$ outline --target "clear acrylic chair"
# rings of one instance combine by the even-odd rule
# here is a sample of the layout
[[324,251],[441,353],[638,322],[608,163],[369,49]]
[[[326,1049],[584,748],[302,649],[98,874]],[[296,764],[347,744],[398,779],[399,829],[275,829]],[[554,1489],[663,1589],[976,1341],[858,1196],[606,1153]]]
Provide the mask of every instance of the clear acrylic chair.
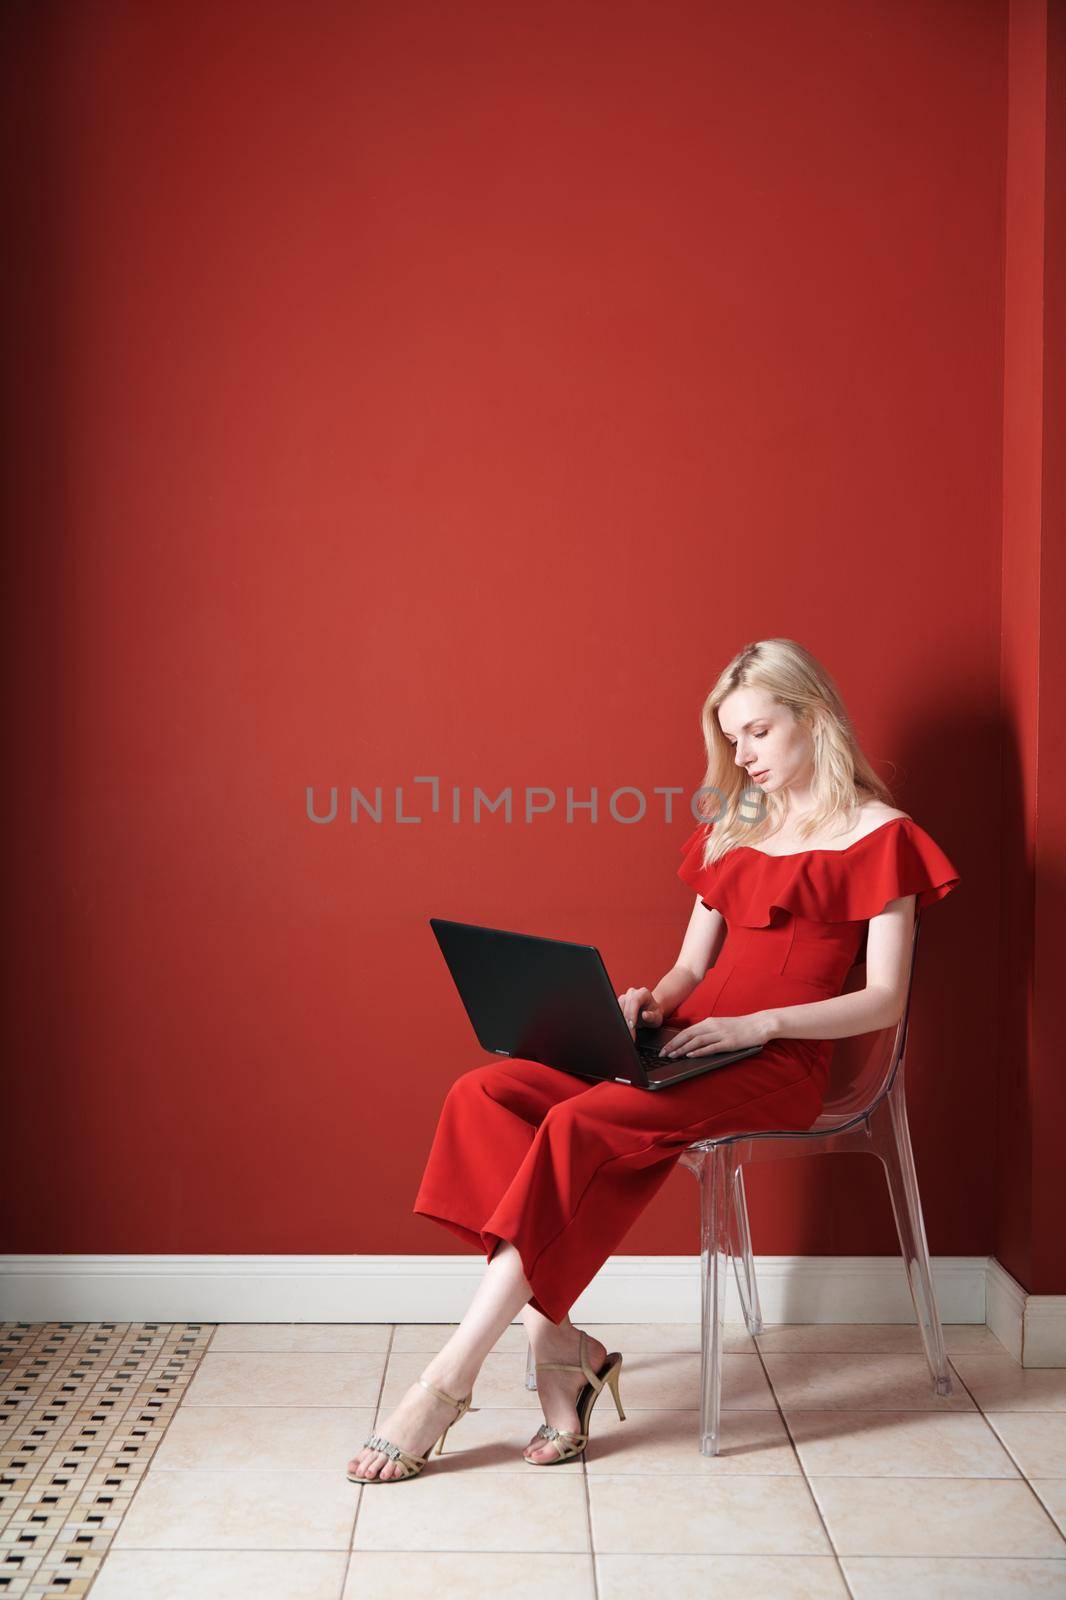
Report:
[[[744,1317],[750,1335],[763,1332],[743,1181],[743,1166],[753,1161],[857,1150],[879,1157],[884,1166],[910,1291],[936,1395],[947,1396],[952,1389],[934,1287],[905,1107],[904,1060],[920,921],[916,912],[905,1008],[898,1023],[876,1032],[835,1040],[823,1110],[809,1130],[739,1132],[690,1144],[679,1160],[699,1179],[701,1195],[701,1362],[700,1453],[717,1455],[720,1435],[721,1366],[728,1259],[732,1258]],[[865,962],[852,966],[841,992],[851,992],[866,985]],[[532,1348],[527,1353],[526,1388],[536,1388]]]

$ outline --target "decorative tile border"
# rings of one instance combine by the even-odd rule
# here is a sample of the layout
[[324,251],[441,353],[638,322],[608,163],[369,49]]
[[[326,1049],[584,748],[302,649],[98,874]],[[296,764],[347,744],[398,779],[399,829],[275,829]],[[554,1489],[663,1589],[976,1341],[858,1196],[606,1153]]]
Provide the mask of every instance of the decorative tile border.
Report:
[[0,1324],[0,1600],[86,1595],[135,1491],[216,1329],[201,1323],[9,1323]]

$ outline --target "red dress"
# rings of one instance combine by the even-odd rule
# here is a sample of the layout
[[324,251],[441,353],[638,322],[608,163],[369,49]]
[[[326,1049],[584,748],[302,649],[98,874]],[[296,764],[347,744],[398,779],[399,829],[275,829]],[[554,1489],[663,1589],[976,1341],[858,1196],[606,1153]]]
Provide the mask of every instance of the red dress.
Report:
[[[501,1238],[511,1241],[520,1253],[533,1307],[558,1324],[660,1188],[688,1143],[745,1131],[802,1131],[812,1127],[822,1107],[833,1043],[778,1037],[754,1057],[654,1093],[615,1082],[590,1082],[526,1058],[493,1059],[460,1075],[446,1095],[413,1211],[439,1222],[489,1257]],[[863,955],[867,923],[892,900],[915,893],[920,909],[947,895],[960,879],[954,866],[929,835],[908,817],[888,821],[845,849],[811,849],[773,857],[749,845],[736,847],[706,869],[700,867],[701,848],[711,824],[700,824],[685,842],[678,874],[727,923],[727,935],[714,966],[669,1020],[675,1024],[818,1001],[840,994],[850,966]]]

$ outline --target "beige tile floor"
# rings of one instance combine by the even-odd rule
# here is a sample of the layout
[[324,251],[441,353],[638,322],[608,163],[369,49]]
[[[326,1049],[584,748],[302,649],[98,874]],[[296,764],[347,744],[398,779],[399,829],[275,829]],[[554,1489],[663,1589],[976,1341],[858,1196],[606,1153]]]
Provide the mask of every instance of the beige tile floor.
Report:
[[365,1488],[347,1482],[344,1464],[450,1331],[442,1325],[3,1325],[0,1329],[0,1597],[73,1595],[102,1600],[349,1600],[425,1594],[433,1600],[520,1600],[549,1593],[561,1600],[635,1600],[655,1591],[683,1600],[733,1585],[759,1600],[857,1596],[859,1600],[1066,1597],[1066,1369],[1022,1370],[985,1327],[946,1327],[955,1392],[936,1398],[914,1326],[774,1326],[755,1338],[731,1324],[723,1368],[723,1445],[715,1459],[697,1453],[698,1328],[680,1325],[589,1327],[626,1358],[620,1386],[628,1420],[620,1423],[606,1398],[595,1409],[588,1459],[538,1471],[519,1457],[540,1416],[536,1395],[524,1389],[524,1333],[510,1327],[480,1374],[471,1411],[417,1481]]

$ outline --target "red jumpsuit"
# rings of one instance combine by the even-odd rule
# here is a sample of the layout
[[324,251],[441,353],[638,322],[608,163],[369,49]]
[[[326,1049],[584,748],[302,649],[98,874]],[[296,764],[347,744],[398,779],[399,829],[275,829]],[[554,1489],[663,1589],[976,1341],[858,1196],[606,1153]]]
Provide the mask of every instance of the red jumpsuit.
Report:
[[[688,1143],[739,1132],[807,1130],[821,1113],[833,1042],[775,1038],[756,1056],[656,1092],[613,1082],[592,1082],[524,1058],[493,1059],[460,1075],[446,1095],[413,1211],[436,1220],[489,1257],[502,1238],[518,1248],[535,1309],[558,1324],[661,1187]],[[777,856],[739,845],[706,869],[701,866],[702,848],[712,824],[702,824],[684,841],[679,876],[726,919],[727,935],[716,963],[669,1021],[687,1025],[712,1015],[733,1015],[818,1001],[840,994],[852,963],[862,957],[867,921],[893,899],[916,893],[919,909],[943,897],[960,881],[955,867],[925,831],[906,817],[891,819],[845,849],[812,849]]]

